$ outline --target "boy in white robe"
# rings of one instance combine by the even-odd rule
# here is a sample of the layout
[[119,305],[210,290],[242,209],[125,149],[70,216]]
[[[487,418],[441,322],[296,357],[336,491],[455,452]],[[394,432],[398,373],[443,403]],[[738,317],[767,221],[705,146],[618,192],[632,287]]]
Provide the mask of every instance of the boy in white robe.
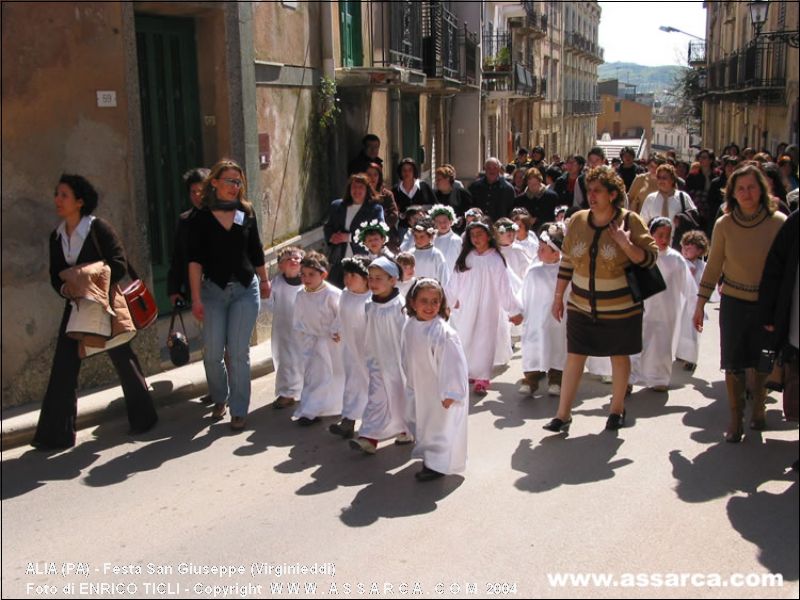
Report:
[[521,292],[524,320],[522,340],[522,365],[525,379],[519,389],[520,394],[532,395],[537,389],[541,380],[546,376],[548,380],[548,395],[559,396],[563,369],[566,361],[566,319],[559,323],[552,315],[550,302],[555,293],[561,254],[561,248],[565,233],[563,223],[548,223],[543,226],[540,244],[537,251],[539,261],[531,266],[525,276]]
[[[508,267],[514,275],[511,279],[513,293],[519,296],[522,286],[522,282],[531,263],[531,259],[525,251],[514,243],[519,226],[508,218],[501,218],[495,222],[494,229],[499,251],[503,256]],[[505,319],[498,332],[498,339],[497,354],[495,358],[495,365],[504,365],[509,362],[513,354],[513,343],[522,336],[522,326],[511,326]]]
[[[710,244],[705,232],[698,230],[685,232],[680,240],[681,248],[681,254],[686,261],[695,282],[698,287],[701,280],[706,264],[703,258],[707,253]],[[678,358],[684,361],[685,370],[693,372],[696,368],[699,352],[699,335],[692,322],[693,315],[689,312],[688,317],[682,324],[681,334],[677,352]],[[719,300],[717,290],[712,294],[717,296],[717,303]]]
[[645,299],[642,333],[642,352],[631,357],[631,372],[630,383],[646,386],[655,391],[666,392],[669,386],[672,370],[672,364],[675,359],[682,325],[687,309],[690,313],[698,290],[682,255],[670,247],[672,231],[672,222],[666,217],[657,217],[650,222],[650,232],[659,249],[657,264],[666,284],[666,290]]
[[375,454],[379,441],[394,437],[396,444],[409,444],[413,442],[407,418],[405,383],[401,368],[400,349],[402,329],[405,323],[404,300],[396,286],[401,271],[395,262],[385,257],[380,257],[371,263],[369,269],[369,285],[372,296],[365,306],[367,317],[365,344],[369,381],[367,405],[364,410],[358,438],[350,440],[351,447],[371,455]]
[[299,405],[294,414],[299,425],[307,426],[317,422],[321,416],[339,415],[342,410],[344,383],[344,369],[337,325],[340,290],[326,281],[329,269],[327,258],[318,252],[309,252],[301,263],[301,276],[304,288],[298,293],[295,305],[294,328],[300,338],[303,351],[304,383]]
[[510,218],[518,227],[513,245],[522,249],[528,257],[531,263],[536,262],[538,256],[539,240],[536,235],[531,229],[533,225],[534,221],[526,208],[519,207],[512,210]]
[[300,339],[295,333],[293,323],[296,298],[302,287],[300,275],[301,263],[305,253],[300,247],[290,246],[280,251],[278,258],[278,266],[279,274],[274,277],[271,282],[272,291],[269,298],[263,303],[265,309],[272,313],[272,323],[271,344],[275,374],[275,391],[277,398],[272,404],[273,408],[280,409],[290,406],[299,398],[303,387],[304,364]]
[[406,398],[413,416],[416,443],[411,457],[423,459],[422,469],[414,476],[420,481],[430,481],[448,474],[464,472],[466,465],[469,386],[467,361],[457,333],[446,322],[449,312],[443,289],[437,281],[428,278],[419,279],[409,294],[407,309],[409,317],[403,330],[401,350],[403,371],[406,379]]
[[400,252],[408,252],[415,246],[413,233],[414,227],[419,219],[424,218],[426,213],[423,207],[418,205],[410,205],[401,216],[406,221],[406,229],[401,242],[400,247]]
[[370,261],[381,256],[386,256],[389,258],[394,258],[394,254],[385,246],[389,240],[390,229],[387,224],[376,219],[369,222],[362,222],[354,234],[360,245],[368,251],[367,255]]
[[[522,309],[519,299],[514,295],[511,285],[511,273],[498,249],[489,223],[482,221],[474,221],[467,226],[462,251],[453,274],[445,291],[454,309],[452,318],[454,327],[462,341],[469,367],[469,376],[475,383],[474,392],[479,395],[487,395],[496,351],[498,329],[506,318],[516,325],[522,322]],[[509,318],[503,316],[503,312],[513,316]]]
[[395,257],[395,261],[400,266],[402,280],[397,282],[397,286],[400,291],[401,295],[405,298],[416,280],[417,280],[415,270],[416,261],[414,255],[408,252],[401,252]]
[[364,348],[364,341],[366,334],[366,313],[365,306],[371,295],[368,285],[368,268],[371,261],[364,256],[343,259],[342,264],[345,288],[342,292],[339,301],[338,331],[341,338],[345,376],[345,381],[342,414],[342,421],[329,425],[329,431],[346,439],[352,438],[355,430],[355,422],[361,419],[368,399],[369,376]]
[[456,219],[455,211],[449,206],[438,204],[432,207],[429,214],[437,230],[434,246],[443,254],[447,265],[449,274],[453,272],[456,261],[461,251],[462,245],[462,240],[461,236],[452,231],[452,226]]
[[434,238],[436,231],[433,221],[426,217],[417,221],[413,228],[414,248],[408,251],[415,256],[415,273],[417,277],[429,277],[438,280],[443,286],[447,284],[450,274],[444,255],[434,246]]

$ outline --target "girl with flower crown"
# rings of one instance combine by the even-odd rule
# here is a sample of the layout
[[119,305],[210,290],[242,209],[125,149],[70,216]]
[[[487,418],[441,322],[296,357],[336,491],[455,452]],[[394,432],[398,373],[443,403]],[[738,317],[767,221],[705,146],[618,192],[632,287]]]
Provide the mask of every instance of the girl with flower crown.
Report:
[[434,237],[437,231],[431,218],[426,217],[417,221],[412,230],[414,239],[414,248],[408,251],[415,256],[415,273],[417,277],[431,277],[446,285],[450,277],[450,273],[444,255],[434,245]]
[[389,242],[390,228],[385,222],[375,219],[368,222],[362,222],[359,227],[355,232],[355,236],[361,246],[367,249],[368,253],[367,255],[370,261],[382,256],[390,258],[394,258],[394,254],[385,246]]
[[462,240],[461,236],[452,231],[453,224],[456,220],[456,214],[452,207],[440,204],[437,204],[432,207],[429,213],[430,218],[432,219],[437,230],[434,246],[444,255],[447,265],[449,274],[453,272],[456,261],[461,251],[462,245]]

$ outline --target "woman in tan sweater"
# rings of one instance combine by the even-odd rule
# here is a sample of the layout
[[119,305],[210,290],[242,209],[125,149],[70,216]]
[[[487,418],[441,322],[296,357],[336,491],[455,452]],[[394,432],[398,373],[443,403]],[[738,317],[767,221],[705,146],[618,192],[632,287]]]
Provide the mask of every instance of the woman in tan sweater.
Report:
[[645,200],[647,196],[658,191],[657,178],[657,168],[663,164],[666,164],[666,160],[662,155],[656,154],[651,157],[647,164],[648,171],[635,177],[628,193],[628,208],[635,213],[640,213]]
[[639,216],[622,208],[625,195],[624,183],[611,167],[600,166],[587,173],[586,180],[590,209],[575,213],[571,218],[563,245],[561,266],[552,309],[553,316],[559,323],[564,316],[563,296],[568,283],[571,287],[567,308],[567,359],[563,376],[558,414],[544,428],[550,431],[566,431],[572,421],[570,414],[587,356],[611,356],[613,393],[606,429],[615,430],[625,425],[624,403],[630,372],[630,355],[642,351],[642,303],[634,300],[627,282],[625,269],[633,263],[646,267],[653,266],[657,256],[657,246]]
[[762,174],[756,166],[748,165],[734,172],[727,183],[725,213],[715,224],[708,263],[703,274],[693,319],[695,328],[702,332],[705,305],[721,276],[722,280],[720,314],[721,367],[724,371],[731,419],[724,437],[727,442],[739,443],[743,436],[743,421],[745,398],[749,396],[752,402],[750,429],[765,430],[765,376],[756,371],[764,339],[758,316],[758,289],[767,254],[786,216],[777,212],[769,197],[767,184]]

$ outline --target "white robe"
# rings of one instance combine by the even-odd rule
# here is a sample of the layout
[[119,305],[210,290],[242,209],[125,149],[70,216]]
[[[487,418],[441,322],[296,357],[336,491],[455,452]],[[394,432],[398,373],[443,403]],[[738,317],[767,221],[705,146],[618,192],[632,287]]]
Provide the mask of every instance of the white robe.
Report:
[[[522,282],[528,269],[533,263],[525,250],[516,245],[512,244],[511,246],[501,246],[500,250],[506,261],[508,267],[513,273],[515,277],[512,278],[512,291],[519,297],[522,287]],[[510,337],[520,338],[522,334],[522,325],[517,326],[509,323],[506,318],[503,329],[508,329]],[[511,359],[511,353],[502,361],[503,357],[498,355],[495,360],[496,365],[506,364]]]
[[455,265],[462,248],[462,240],[461,236],[455,233],[452,230],[443,236],[438,234],[435,239],[434,245],[444,256],[448,269],[448,274],[452,274],[455,268]]
[[396,286],[400,292],[404,299],[405,299],[410,289],[416,281],[418,277],[414,276],[407,280],[403,281],[398,281],[397,286]]
[[474,250],[467,255],[466,262],[468,270],[461,272],[455,271],[446,289],[448,304],[451,308],[458,304],[459,308],[453,310],[452,322],[462,341],[468,362],[470,379],[490,380],[497,346],[498,330],[502,326],[503,312],[510,315],[521,315],[522,309],[519,299],[513,293],[511,280],[513,275],[509,269],[505,268],[501,256],[497,251],[491,249],[480,255]]
[[294,330],[294,313],[297,294],[303,289],[303,285],[292,285],[287,283],[283,275],[280,274],[273,278],[271,285],[272,290],[269,298],[263,302],[264,308],[273,314],[272,321],[271,344],[274,367],[276,372],[275,387],[275,395],[298,399],[303,387],[304,369],[302,348],[299,337]]
[[345,289],[341,294],[339,301],[338,329],[341,339],[345,376],[345,382],[343,399],[342,418],[361,420],[367,401],[369,380],[364,347],[364,341],[366,333],[366,312],[365,305],[371,296],[370,292],[357,294]]
[[[697,364],[699,357],[699,339],[700,333],[694,328],[693,319],[694,309],[697,300],[696,296],[705,266],[704,259],[700,258],[693,261],[684,260],[689,268],[693,283],[692,290],[693,297],[689,298],[684,316],[681,320],[681,328],[676,357],[690,363]],[[695,272],[691,273],[694,267]],[[708,318],[704,314],[704,319]]]
[[531,266],[524,279],[521,296],[524,316],[522,342],[522,367],[524,372],[538,371],[546,372],[552,369],[563,371],[566,360],[566,318],[558,323],[552,315],[552,305],[557,282],[557,278],[560,264],[557,262],[553,264],[538,264]]
[[415,247],[409,251],[415,258],[415,273],[416,277],[421,278],[425,277],[436,279],[442,286],[446,286],[450,277],[450,273],[444,255],[435,246],[427,249],[420,249]]
[[631,383],[649,387],[669,385],[672,371],[672,364],[675,358],[681,331],[682,321],[690,301],[695,301],[697,288],[687,264],[680,253],[670,248],[663,252],[659,251],[657,264],[667,286],[665,290],[645,300],[642,335],[642,352],[631,357]]
[[412,250],[415,246],[415,241],[413,235],[413,229],[409,228],[406,232],[401,242],[400,247],[400,252],[408,252]]
[[371,300],[365,304],[367,319],[365,344],[369,377],[368,400],[363,415],[359,436],[380,440],[387,439],[409,431],[406,412],[405,383],[402,372],[400,352],[402,329],[407,319],[403,310],[405,302],[401,294],[386,303],[377,303]]
[[338,415],[342,411],[344,376],[341,345],[333,341],[332,336],[337,333],[339,297],[342,291],[326,281],[320,290],[313,292],[302,290],[298,293],[295,305],[294,328],[300,337],[304,363],[304,384],[299,405],[294,414],[295,418]]
[[537,237],[533,232],[529,232],[526,239],[522,240],[515,240],[512,245],[521,248],[526,254],[531,262],[538,262],[538,255],[539,241]]
[[610,357],[596,357],[588,356],[585,365],[585,370],[591,374],[604,377],[611,377],[612,371],[611,361]]
[[[469,406],[469,393],[467,361],[458,334],[439,316],[430,321],[422,322],[415,318],[408,319],[403,331],[401,348],[403,369],[406,379],[406,395],[416,440],[412,457],[421,458],[427,467],[443,474],[459,473],[465,471],[467,450],[467,429]],[[442,405],[442,401],[447,398],[455,401],[447,410]]]

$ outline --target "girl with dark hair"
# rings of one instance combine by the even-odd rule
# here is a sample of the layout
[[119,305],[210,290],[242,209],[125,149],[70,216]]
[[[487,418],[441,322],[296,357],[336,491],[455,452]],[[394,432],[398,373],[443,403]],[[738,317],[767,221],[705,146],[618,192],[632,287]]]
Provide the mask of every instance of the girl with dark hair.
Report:
[[190,223],[202,207],[202,203],[205,178],[210,174],[209,168],[196,168],[185,172],[182,178],[191,207],[180,215],[174,235],[173,253],[167,277],[167,290],[170,301],[173,306],[179,301],[186,302],[191,294],[188,279],[188,240]]
[[430,278],[422,278],[416,282],[408,294],[406,310],[409,317],[403,329],[401,343],[401,362],[406,381],[407,400],[415,425],[416,443],[411,457],[423,459],[421,470],[414,476],[420,481],[429,481],[447,474],[463,472],[466,466],[467,444],[467,425],[469,405],[468,364],[458,335],[447,322],[449,313],[446,296],[440,283]]
[[756,371],[764,339],[758,313],[759,287],[760,279],[770,247],[786,218],[783,214],[776,212],[764,176],[756,165],[745,165],[734,172],[728,181],[725,195],[726,203],[725,214],[716,223],[713,233],[709,258],[703,275],[693,318],[696,331],[702,331],[705,305],[722,276],[720,316],[721,367],[724,371],[730,412],[730,421],[724,437],[727,442],[736,443],[742,441],[745,398],[749,397],[752,402],[750,429],[765,430],[765,375]]
[[378,197],[378,201],[383,208],[384,214],[384,220],[390,230],[389,238],[387,242],[387,245],[393,254],[399,252],[400,236],[398,231],[399,211],[394,196],[390,188],[385,185],[382,166],[377,163],[370,163],[366,171],[366,175]]
[[[62,222],[50,235],[50,277],[52,286],[65,300],[63,315],[59,329],[52,369],[32,445],[43,451],[74,447],[76,439],[77,397],[78,377],[81,365],[78,341],[68,336],[66,330],[76,299],[83,295],[62,280],[60,274],[71,267],[103,261],[110,270],[109,304],[113,305],[114,288],[127,272],[127,261],[121,241],[109,223],[92,215],[98,203],[98,195],[93,186],[81,175],[61,175],[55,191],[55,209]],[[108,349],[108,355],[119,377],[123,390],[131,434],[145,433],[159,420],[139,362],[129,343]]]
[[400,213],[402,213],[411,205],[420,205],[427,209],[431,207],[436,201],[433,191],[428,183],[419,179],[420,174],[419,169],[415,161],[411,158],[404,158],[400,162],[397,168],[397,176],[399,180],[392,190]]
[[666,283],[666,290],[644,300],[644,313],[642,331],[642,352],[631,357],[631,372],[630,383],[648,387],[657,392],[667,392],[670,382],[673,362],[676,357],[683,329],[683,325],[689,318],[688,314],[693,308],[692,304],[697,292],[697,286],[685,261],[679,252],[670,247],[673,227],[671,219],[664,217],[656,217],[650,222],[649,231],[658,248],[658,257],[656,263]]
[[330,266],[328,281],[339,288],[343,287],[343,272],[341,266],[342,259],[356,255],[367,254],[367,249],[362,246],[352,233],[362,222],[384,221],[384,213],[379,198],[366,175],[362,173],[350,175],[343,198],[332,201],[327,222],[324,227],[325,238],[328,244],[327,255]]
[[474,381],[476,394],[483,395],[487,394],[493,367],[502,311],[511,316],[509,320],[516,325],[522,322],[522,307],[512,291],[511,274],[493,236],[492,225],[485,220],[470,222],[465,233],[462,251],[456,262],[456,267],[446,288],[446,294],[454,306],[453,323],[463,342],[469,366],[469,376]]

